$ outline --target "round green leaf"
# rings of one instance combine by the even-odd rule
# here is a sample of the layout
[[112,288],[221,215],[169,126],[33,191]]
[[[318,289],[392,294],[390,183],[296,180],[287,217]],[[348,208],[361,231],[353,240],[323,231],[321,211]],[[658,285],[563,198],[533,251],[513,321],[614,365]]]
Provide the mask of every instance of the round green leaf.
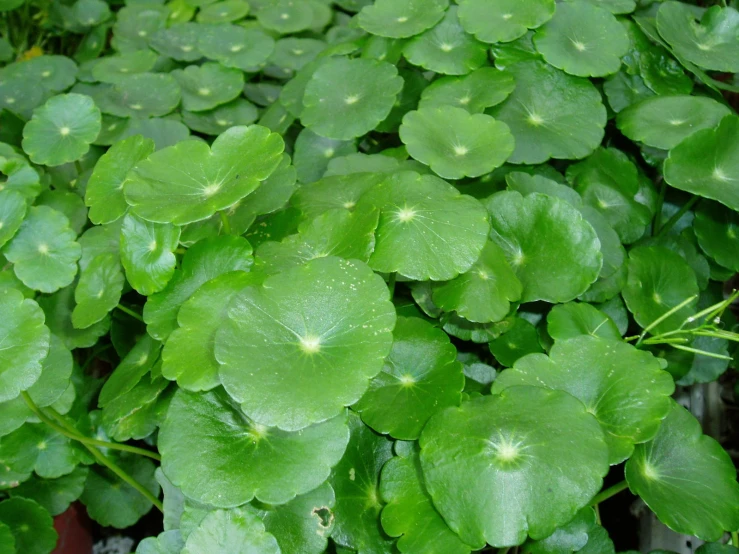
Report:
[[690,413],[673,401],[671,410],[652,441],[636,447],[634,454],[626,464],[625,473],[630,489],[641,497],[662,522],[677,532],[695,536],[706,541],[718,540],[726,530],[739,529],[739,484],[736,480],[736,470],[729,456],[714,439],[702,434],[700,425]]
[[466,176],[475,177],[485,174],[502,165],[514,150],[514,140],[507,125],[485,114],[471,114],[464,109],[450,106],[410,111],[404,118],[399,131],[401,140],[405,143],[410,155],[429,166],[441,177],[452,179],[458,179]]
[[405,38],[417,35],[432,27],[441,20],[449,4],[449,0],[379,0],[371,4],[363,7],[358,16],[358,22],[360,27],[371,34],[391,38]]
[[405,58],[413,64],[441,74],[454,75],[463,75],[483,65],[487,60],[487,46],[466,33],[460,24],[457,15],[457,6],[450,6],[443,19],[435,26],[410,40],[403,50]]
[[227,552],[231,554],[280,554],[281,550],[274,536],[266,531],[264,524],[258,516],[242,508],[236,508],[229,510],[216,510],[208,513],[197,528],[190,533],[181,554],[200,554],[206,552]]
[[151,37],[158,30],[166,26],[170,10],[165,6],[147,2],[145,3],[131,3],[118,11],[116,20],[113,30],[112,46],[120,52],[127,52],[146,49]]
[[387,273],[395,272],[414,280],[450,280],[469,270],[479,257],[485,244],[489,227],[488,218],[482,205],[475,199],[461,194],[453,187],[437,177],[404,170],[386,178],[363,197],[357,210],[369,205],[381,208],[380,219],[376,233],[376,246],[369,263],[374,270]]
[[500,103],[508,97],[515,87],[515,83],[511,74],[489,67],[483,67],[463,76],[459,77],[453,76],[442,77],[436,80],[423,90],[418,108],[420,112],[427,108],[437,108],[449,105],[465,109],[472,114],[483,112],[487,108]]
[[78,69],[76,63],[70,58],[59,55],[42,55],[25,61],[11,64],[3,68],[3,78],[28,77],[38,80],[47,91],[57,93],[65,90],[74,84]]
[[264,5],[255,14],[260,24],[265,28],[283,34],[296,33],[310,28],[313,21],[313,11],[308,2],[295,0],[275,0]]
[[39,80],[29,76],[21,76],[17,76],[3,79],[0,83],[0,107],[20,116],[24,119],[30,119],[34,109],[43,104],[46,97],[46,91]]
[[539,193],[559,198],[567,202],[576,208],[582,209],[582,199],[578,193],[568,186],[542,175],[525,173],[521,171],[512,171],[505,175],[505,181],[509,189],[518,192],[524,196],[534,193]]
[[246,417],[222,389],[205,393],[195,393],[179,390],[173,398],[165,421],[160,431],[159,440],[163,469],[168,478],[190,498],[219,507],[239,506],[255,497],[261,501],[273,504],[283,504],[297,495],[314,489],[328,478],[330,468],[338,462],[349,440],[345,414],[294,433],[263,426]]
[[177,270],[165,289],[149,297],[144,308],[143,316],[147,326],[147,332],[157,340],[166,341],[170,334],[177,326],[177,317],[180,307],[201,285],[222,274],[232,271],[249,271],[253,261],[251,245],[242,237],[226,235],[202,240],[188,250],[181,261],[181,269]]
[[139,135],[135,135],[117,142],[98,160],[88,181],[85,193],[85,204],[90,208],[88,216],[93,223],[98,224],[109,223],[118,219],[125,214],[128,206],[123,193],[123,184],[127,174],[136,164],[149,156],[156,149],[153,141]]
[[637,166],[622,152],[614,148],[604,148],[600,147],[585,160],[567,168],[567,179],[573,183],[586,205],[597,211],[616,232],[623,243],[628,244],[634,242],[642,237],[652,218],[652,212],[643,202],[640,187],[640,176]]
[[19,193],[11,189],[0,191],[0,249],[13,237],[20,227],[26,215],[27,209],[27,203],[24,197]]
[[349,418],[350,439],[343,457],[333,470],[329,481],[335,492],[336,500],[334,510],[335,524],[331,539],[337,544],[359,552],[388,554],[392,552],[392,540],[381,531],[380,514],[383,505],[380,498],[379,487],[380,472],[385,462],[392,457],[392,441],[375,433],[360,421],[360,417],[350,411]]
[[79,498],[83,491],[88,472],[87,468],[83,466],[77,466],[73,472],[55,479],[45,479],[34,477],[9,491],[11,495],[34,500],[47,510],[53,517],[66,511],[70,504]]
[[243,73],[237,69],[225,67],[217,63],[206,63],[199,66],[192,65],[180,70],[176,70],[171,73],[179,83],[182,90],[182,105],[185,110],[196,112],[209,110],[233,100],[241,94],[244,83]]
[[275,49],[270,58],[270,62],[281,68],[297,71],[317,57],[319,53],[327,47],[326,43],[320,40],[305,38],[300,38],[291,37],[278,40],[275,46]]
[[475,36],[478,40],[488,43],[510,42],[526,34],[527,30],[537,28],[551,19],[555,11],[555,0],[528,0],[524,2],[517,0],[459,0],[459,15],[460,21],[465,31]]
[[203,56],[199,49],[199,37],[203,30],[203,26],[192,22],[175,23],[169,27],[160,29],[152,36],[149,44],[155,50],[161,54],[178,61],[191,62],[198,60]]
[[13,289],[0,290],[0,313],[6,314],[0,321],[0,334],[3,346],[0,355],[0,402],[11,400],[18,396],[20,392],[29,389],[39,378],[42,372],[42,361],[49,351],[50,337],[48,328],[44,326],[44,314],[34,300],[27,299],[19,292]]
[[617,72],[621,66],[621,57],[627,53],[630,43],[627,32],[618,20],[607,10],[584,0],[574,0],[559,3],[553,18],[536,32],[534,40],[537,49],[548,63],[570,74],[585,77],[600,77]]
[[479,259],[467,272],[452,280],[433,287],[433,302],[445,312],[453,311],[471,322],[486,323],[500,321],[510,312],[510,303],[521,299],[522,285],[506,260],[504,252],[496,243],[488,240]]
[[139,73],[121,78],[106,94],[105,100],[101,107],[103,112],[120,117],[139,117],[144,118],[162,116],[170,113],[179,105],[181,97],[181,90],[176,80],[171,75],[162,73]]
[[325,137],[344,140],[363,135],[373,129],[388,116],[403,85],[403,80],[398,74],[396,67],[386,62],[364,59],[351,59],[336,57],[324,62],[312,75],[305,88],[301,118],[302,123],[316,133]]
[[233,297],[227,316],[216,336],[215,355],[221,365],[220,378],[229,394],[240,403],[248,416],[261,424],[294,431],[335,416],[346,406],[358,400],[368,387],[369,380],[382,369],[382,361],[390,350],[395,314],[384,282],[363,263],[328,257],[314,260],[304,265],[267,278],[262,286],[248,287]]
[[236,68],[246,71],[252,71],[257,67],[265,63],[273,52],[275,45],[274,39],[258,28],[245,28],[237,25],[227,24],[217,25],[199,26],[198,49],[208,58],[218,61],[224,66]]
[[43,423],[37,424],[26,423],[18,430],[2,438],[2,448],[5,456],[13,456],[26,459],[29,465],[38,476],[45,478],[56,478],[71,473],[79,462],[79,455],[77,450],[70,440]]
[[128,175],[124,183],[124,190],[127,201],[137,215],[149,221],[180,225],[206,219],[215,213],[234,204],[256,189],[279,165],[284,147],[284,142],[280,136],[259,125],[232,127],[218,137],[210,147],[203,141],[185,141],[154,153],[138,164]]
[[242,19],[249,13],[250,6],[245,0],[223,0],[204,7],[199,10],[197,17],[197,21],[203,23],[228,23]]
[[53,97],[40,108],[35,111],[31,120],[25,126],[23,132],[23,149],[34,163],[52,166],[56,166],[77,160],[88,152],[90,143],[94,141],[101,129],[101,115],[92,98],[78,94],[66,94]]
[[[536,387],[520,386],[505,390],[500,395],[483,397],[463,403],[460,408],[448,408],[432,417],[421,436],[421,461],[426,485],[435,505],[451,528],[466,543],[479,550],[487,543],[497,547],[521,544],[528,535],[535,539],[544,538],[569,521],[598,491],[608,470],[608,451],[598,424],[579,401],[566,393]],[[467,486],[470,475],[475,475],[475,489]],[[463,497],[457,493],[461,490],[469,491]]]
[[590,507],[586,507],[579,511],[573,519],[565,525],[559,528],[551,535],[539,541],[528,541],[525,547],[533,554],[570,554],[573,552],[579,552],[588,543],[589,533],[596,526],[596,519],[594,510]]
[[535,353],[518,360],[511,369],[501,373],[493,384],[493,394],[516,385],[543,386],[567,392],[579,399],[601,424],[609,450],[609,462],[613,465],[621,462],[630,456],[635,444],[644,442],[654,437],[662,420],[669,412],[674,385],[671,375],[662,370],[659,361],[649,353],[640,351],[618,339],[605,339],[594,336],[579,336],[556,341],[548,356]]
[[[153,507],[152,503],[137,490],[106,468],[96,465],[90,470],[80,499],[85,506],[90,517],[103,526],[110,526],[122,529],[132,526]],[[138,456],[117,458],[116,463],[129,475],[156,497],[161,489],[154,476],[155,467],[151,460]]]
[[[505,69],[515,78],[516,88],[506,101],[490,110],[491,115],[508,125],[514,137],[516,148],[508,162],[536,164],[544,162],[550,158],[565,159],[576,159],[585,157],[599,145],[604,135],[606,112],[597,89],[587,80],[572,76],[539,61],[523,61]],[[578,129],[576,134],[571,129]]]
[[15,551],[19,554],[46,554],[52,551],[56,544],[58,536],[53,526],[53,521],[48,512],[33,500],[16,497],[0,502],[0,522],[6,525],[10,530],[15,540]]
[[715,6],[705,11],[698,22],[692,7],[681,2],[667,1],[660,5],[656,19],[656,24],[660,35],[674,50],[677,55],[705,69],[728,72],[739,72],[739,57],[736,53],[739,48],[739,13],[735,8]]
[[128,281],[135,290],[146,296],[162,290],[171,278],[174,272],[176,260],[173,252],[177,248],[180,235],[180,228],[170,224],[152,223],[141,219],[129,213],[123,220],[120,243],[120,256]]
[[183,120],[189,128],[195,131],[210,135],[219,135],[229,128],[236,126],[246,126],[255,122],[258,117],[258,110],[253,104],[242,98],[236,98],[235,100],[206,111],[198,112],[182,111]]
[[373,379],[367,392],[352,408],[360,414],[364,422],[378,432],[403,440],[416,440],[430,416],[445,407],[458,405],[461,400],[461,392],[464,386],[464,379],[461,364],[456,361],[456,350],[444,332],[419,318],[399,318],[395,327],[393,346],[381,373]]
[[668,150],[675,147],[687,137],[700,130],[717,126],[721,119],[731,112],[727,107],[712,99],[706,97],[686,96],[660,96],[648,98],[623,110],[618,116],[617,124],[622,133],[633,141],[638,141],[653,147]]
[[104,407],[117,398],[131,391],[151,369],[156,362],[161,348],[160,343],[147,335],[143,336],[129,351],[106,381],[99,394],[98,403],[100,407]]
[[[623,298],[637,323],[644,329],[673,308],[699,293],[695,273],[679,254],[661,246],[639,246],[629,251],[628,270],[628,281],[622,292]],[[650,330],[654,335],[677,329],[685,319],[694,313],[694,303],[685,306]]]
[[70,385],[70,379],[73,369],[73,359],[70,351],[59,338],[52,334],[50,344],[49,352],[42,362],[42,373],[38,379],[27,391],[29,395],[36,405],[40,407],[47,407],[58,401]]
[[93,68],[92,73],[93,78],[100,82],[114,84],[126,79],[130,75],[147,72],[153,69],[157,61],[158,57],[155,52],[148,50],[137,50],[135,51],[123,53],[119,55],[100,58]]
[[523,197],[517,192],[505,191],[494,195],[486,202],[492,224],[491,239],[503,249],[507,260],[523,286],[522,302],[541,300],[554,303],[567,302],[582,294],[598,277],[602,264],[599,241],[593,228],[573,206],[558,198],[536,193]]
[[582,302],[572,302],[554,306],[547,316],[547,330],[549,334],[555,341],[568,339],[583,335],[588,335],[600,337],[606,339],[620,340],[621,335],[616,325],[608,315],[589,304]]
[[739,272],[739,214],[717,203],[711,202],[702,202],[696,211],[693,229],[701,249],[709,256],[722,266]]
[[16,275],[28,287],[46,293],[50,293],[68,285],[72,282],[77,272],[77,262],[81,255],[81,247],[75,240],[77,234],[69,228],[69,221],[63,214],[46,206],[34,206],[29,209],[28,214],[15,236],[6,247],[4,253],[9,262],[13,262]]
[[664,178],[671,186],[700,196],[716,200],[734,210],[739,210],[739,189],[736,185],[739,180],[739,116],[731,115],[724,118],[717,127],[696,132],[671,150],[664,164]]
[[425,486],[418,453],[414,451],[390,459],[382,468],[380,491],[382,497],[387,503],[382,512],[381,519],[383,529],[391,536],[400,538],[395,546],[402,552],[423,552],[429,554],[469,554],[471,547],[465,544],[461,540],[446,524],[434,507]]

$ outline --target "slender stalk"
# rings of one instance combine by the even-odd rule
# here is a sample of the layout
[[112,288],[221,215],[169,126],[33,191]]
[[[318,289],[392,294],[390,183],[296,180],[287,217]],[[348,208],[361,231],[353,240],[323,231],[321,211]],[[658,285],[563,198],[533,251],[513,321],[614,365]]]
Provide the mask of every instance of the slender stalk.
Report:
[[596,518],[596,523],[599,525],[603,524],[602,523],[600,513],[599,505],[597,504],[596,504],[593,506]]
[[395,280],[398,276],[398,274],[396,273],[391,273],[390,276],[387,281],[387,286],[390,290],[390,298],[392,298],[395,293]]
[[696,299],[698,295],[693,296],[688,298],[679,304],[672,308],[666,312],[661,316],[647,326],[642,332],[636,344],[637,346],[641,343],[648,332],[655,327],[678,311],[692,302]]
[[129,445],[109,442],[89,437],[83,435],[54,410],[49,410],[56,422],[52,419],[37,406],[26,392],[22,392],[21,395],[28,406],[41,421],[60,434],[70,439],[87,445],[114,450],[124,451],[148,457],[158,461],[162,460],[159,455],[150,451]]
[[666,182],[660,176],[660,188],[657,203],[655,215],[652,228],[652,235],[657,237],[660,230],[661,224],[662,211],[665,197],[666,193]]
[[656,235],[657,238],[664,236],[677,222],[680,218],[696,204],[701,198],[697,196],[693,196],[690,200],[685,203],[665,224],[658,232]]
[[142,485],[111,460],[105,456],[97,449],[89,445],[85,444],[85,446],[100,464],[108,468],[122,480],[128,484],[140,493],[151,502],[161,512],[163,512],[163,505],[161,501]]
[[590,503],[591,506],[595,506],[600,503],[614,496],[622,491],[627,489],[629,484],[624,480],[612,486],[596,495]]
[[159,510],[163,512],[163,504],[153,494],[95,447],[102,445],[107,448],[119,448],[122,446],[140,451],[135,453],[146,452],[146,456],[153,453],[125,445],[120,445],[101,441],[73,433],[64,428],[68,426],[73,429],[67,422],[64,422],[64,427],[56,423],[44,414],[42,410],[37,406],[26,392],[22,392],[21,395],[28,406],[39,418],[44,423],[59,433],[71,439],[82,443],[85,448],[91,453],[100,464],[108,468],[122,480],[139,492],[156,506]]
[[739,532],[731,532],[731,541],[732,545],[738,548],[739,548]]
[[686,346],[679,344],[672,344],[674,348],[709,357],[725,360],[732,360],[731,357],[702,350]]
[[126,307],[121,304],[119,304],[115,307],[123,312],[143,323],[145,322],[142,316],[134,311]]
[[48,408],[49,412],[56,421],[71,433],[76,435],[68,437],[82,442],[103,448],[114,450],[124,451],[147,457],[159,462],[161,458],[159,454],[145,449],[125,444],[111,442],[84,436],[58,413],[52,408]]
[[230,221],[225,211],[220,211],[219,214],[223,229],[225,233],[225,234],[230,235],[232,232]]

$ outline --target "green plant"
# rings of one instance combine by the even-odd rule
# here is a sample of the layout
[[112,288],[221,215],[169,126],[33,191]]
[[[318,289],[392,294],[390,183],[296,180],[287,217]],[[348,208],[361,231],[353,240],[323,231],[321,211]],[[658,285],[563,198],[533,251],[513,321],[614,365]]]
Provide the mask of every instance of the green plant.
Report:
[[0,141],[0,492],[0,552],[50,553],[56,541],[51,519],[79,499],[100,525],[127,529],[154,508],[162,512],[163,532],[138,544],[138,554],[388,552],[615,553],[598,505],[628,487],[670,528],[709,541],[702,554],[738,552],[739,492],[735,466],[722,448],[673,397],[676,387],[736,378],[735,292],[725,285],[739,268],[739,122],[734,107],[739,89],[739,14],[735,6],[628,0],[273,0],[71,1],[0,0]]

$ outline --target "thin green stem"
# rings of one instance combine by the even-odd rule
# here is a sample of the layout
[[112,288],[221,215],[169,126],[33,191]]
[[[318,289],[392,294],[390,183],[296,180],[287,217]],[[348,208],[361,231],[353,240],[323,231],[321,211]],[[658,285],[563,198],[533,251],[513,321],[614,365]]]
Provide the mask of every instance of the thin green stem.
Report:
[[731,532],[731,542],[733,546],[739,548],[739,532]]
[[230,235],[232,232],[230,221],[225,211],[220,211],[219,214],[223,229],[225,233],[225,234]]
[[126,307],[121,304],[119,304],[115,307],[123,312],[143,323],[145,323],[145,322],[142,316],[134,311]]
[[[68,431],[65,427],[69,426],[73,429],[67,422],[64,422],[64,426],[58,425],[51,419],[37,406],[25,391],[20,394],[28,406],[37,416],[44,423],[59,433],[71,439],[82,443],[85,448],[91,453],[100,464],[108,468],[122,480],[139,492],[156,506],[159,510],[163,512],[163,504],[154,495],[95,447],[102,445],[107,448],[126,446],[93,439]],[[153,454],[147,451],[147,455]]]
[[723,360],[732,360],[732,357],[714,353],[686,346],[679,344],[673,344],[673,348],[674,348],[705,356]]
[[693,196],[690,200],[685,203],[665,224],[658,232],[656,235],[657,238],[664,236],[682,217],[689,210],[700,200],[700,196]]
[[665,197],[666,193],[666,183],[663,178],[660,183],[660,187],[652,230],[652,235],[657,236],[660,231],[661,223],[662,211]]
[[397,274],[394,272],[389,275],[388,282],[388,287],[390,291],[390,297],[392,298],[394,295],[395,286],[396,282]]
[[67,435],[68,437],[78,441],[103,448],[114,450],[124,451],[151,458],[156,461],[161,462],[161,457],[157,453],[137,447],[125,444],[105,441],[84,436],[61,415],[52,408],[47,408],[52,417],[61,425],[65,427],[73,436]]
[[106,467],[150,501],[159,511],[163,513],[163,505],[161,501],[142,485],[111,460],[105,456],[97,449],[89,445],[85,444],[85,446],[100,464]]
[[598,525],[601,525],[601,519],[599,506],[600,505],[596,504],[593,506],[596,518],[596,521]]
[[591,506],[595,506],[628,488],[628,483],[624,480],[610,487],[596,495],[590,503]]
[[642,332],[639,339],[636,344],[638,346],[643,340],[647,333],[668,318],[678,311],[692,302],[696,299],[698,295],[695,295],[686,299],[682,302],[669,310],[662,315],[647,326]]
[[22,392],[21,395],[28,406],[41,421],[60,434],[70,439],[87,445],[114,450],[124,451],[148,457],[157,461],[161,460],[160,456],[153,452],[133,446],[94,439],[83,435],[52,408],[47,408],[53,417],[53,420],[42,410],[37,406],[26,392]]

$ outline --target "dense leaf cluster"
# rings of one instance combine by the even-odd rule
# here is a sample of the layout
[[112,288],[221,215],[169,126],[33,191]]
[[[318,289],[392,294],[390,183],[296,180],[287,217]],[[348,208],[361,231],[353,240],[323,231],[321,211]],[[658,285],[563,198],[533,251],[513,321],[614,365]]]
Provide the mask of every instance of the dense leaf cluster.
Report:
[[[739,119],[730,102],[739,89],[739,11],[724,2],[708,8],[670,0],[175,0],[129,0],[123,5],[102,0],[1,0],[0,97],[0,552],[45,554],[56,544],[51,518],[79,499],[99,524],[126,529],[155,507],[163,513],[163,532],[138,544],[137,554],[392,552],[456,554],[522,545],[518,553],[614,553],[594,507],[628,486],[669,528],[711,542],[739,532],[739,486],[731,458],[672,397],[676,387],[715,381],[732,365],[737,336],[726,282],[739,268]],[[716,542],[699,552],[732,554],[737,548]],[[608,474],[627,481],[603,489]]]

